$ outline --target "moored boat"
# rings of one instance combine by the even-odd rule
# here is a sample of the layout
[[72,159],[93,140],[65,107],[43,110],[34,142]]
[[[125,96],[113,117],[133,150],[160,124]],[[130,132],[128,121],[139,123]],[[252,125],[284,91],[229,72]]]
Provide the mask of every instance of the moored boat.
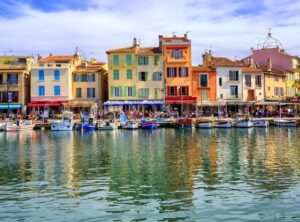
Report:
[[200,121],[198,121],[195,126],[197,128],[208,128],[206,129],[213,128],[215,126],[214,122],[209,120],[206,121],[204,120]]
[[112,122],[108,120],[104,121],[102,121],[98,123],[97,128],[99,130],[113,130],[117,129],[117,124],[114,122]]
[[3,125],[3,129],[5,132],[22,131],[31,130],[35,127],[35,123],[34,123],[30,120],[24,120],[20,121],[16,121],[15,123],[11,123],[7,122],[5,125],[4,127]]
[[175,124],[175,128],[186,129],[186,128],[188,129],[192,128],[193,124],[192,119],[188,118],[182,118],[177,120],[176,120]]
[[73,113],[71,112],[65,112],[62,114],[62,118],[61,121],[57,122],[55,122],[51,123],[50,127],[51,131],[71,131],[73,128],[74,122]]
[[215,127],[218,128],[231,128],[232,126],[232,122],[229,120],[225,120],[223,121],[216,121],[215,123]]
[[144,129],[158,129],[156,128],[160,125],[154,122],[142,122],[141,124],[141,128]]
[[85,131],[91,131],[95,129],[95,125],[94,118],[83,118],[81,123],[78,124],[76,129],[78,130]]
[[265,120],[252,120],[251,122],[253,123],[254,127],[268,127],[269,125],[269,121]]
[[122,126],[123,129],[127,129],[131,130],[138,129],[138,123],[136,122],[129,121],[124,124]]
[[240,128],[250,128],[254,126],[254,124],[250,121],[244,120],[246,121],[239,121],[235,123],[235,127]]
[[276,126],[289,127],[296,127],[298,124],[296,120],[294,119],[286,120],[288,119],[283,119],[279,118],[281,119],[274,119],[274,123]]

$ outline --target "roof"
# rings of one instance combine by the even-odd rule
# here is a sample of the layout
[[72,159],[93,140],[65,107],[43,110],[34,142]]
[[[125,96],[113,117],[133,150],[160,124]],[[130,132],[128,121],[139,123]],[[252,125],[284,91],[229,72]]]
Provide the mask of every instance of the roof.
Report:
[[272,75],[285,77],[286,76],[285,72],[286,74],[287,70],[285,70],[275,68],[270,69],[272,70],[267,70],[269,69],[265,66],[266,67],[262,67],[262,70],[265,75]]
[[76,71],[75,69],[74,73],[79,73],[77,74],[81,73],[80,74],[101,72],[101,71],[105,70],[103,66],[106,64],[103,62],[96,62],[90,63],[92,62],[88,62],[87,61],[85,69],[82,65],[81,67],[81,65],[76,67]]
[[141,47],[143,48],[137,47],[133,47],[134,46],[130,47],[120,48],[109,50],[106,51],[107,54],[114,53],[129,53],[140,54],[144,54],[151,55],[161,53],[159,47]]
[[262,73],[264,72],[260,69],[255,67],[248,66],[244,66],[246,67],[242,67],[242,72],[245,73]]
[[225,57],[211,57],[210,66],[213,67],[242,67],[243,65],[239,62],[233,61]]
[[201,66],[193,66],[192,68],[192,72],[198,71],[199,72],[208,72],[215,71],[215,70],[209,67]]
[[51,55],[45,58],[42,58],[38,59],[38,62],[41,63],[54,63],[65,62],[69,62],[76,58],[74,55],[70,56],[64,56],[66,55],[59,56],[55,56]]
[[177,41],[179,40],[184,42],[188,42],[187,43],[191,41],[186,37],[188,36],[182,36],[184,37],[180,36],[182,37],[177,36],[167,37],[159,36],[159,40],[161,40],[165,42],[171,42],[175,40],[176,41],[177,39]]

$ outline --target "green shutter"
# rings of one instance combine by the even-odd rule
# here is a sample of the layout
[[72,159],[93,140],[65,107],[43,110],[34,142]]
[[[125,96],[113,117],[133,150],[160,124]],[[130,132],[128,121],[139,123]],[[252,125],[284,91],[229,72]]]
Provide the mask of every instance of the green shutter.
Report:
[[149,88],[147,88],[146,91],[146,98],[149,98]]
[[145,80],[148,81],[148,72],[145,72]]
[[160,56],[156,55],[154,57],[154,65],[158,65],[159,57]]
[[113,79],[115,80],[119,80],[119,70],[118,69],[114,69],[113,72]]
[[137,89],[137,97],[140,98],[141,98],[141,89]]
[[127,79],[132,79],[132,70],[131,69],[127,69]]
[[136,97],[136,86],[133,86],[133,97]]
[[131,54],[127,54],[126,57],[126,65],[132,65],[132,55]]
[[112,97],[116,96],[114,94],[114,87],[112,85],[111,88],[110,96]]
[[147,56],[145,56],[145,65],[148,65],[149,63],[149,57]]
[[113,55],[113,65],[119,65],[119,55]]
[[124,96],[127,97],[128,95],[128,87],[126,85],[124,88]]
[[122,88],[123,87],[119,86],[120,97],[124,96],[123,95],[122,92]]

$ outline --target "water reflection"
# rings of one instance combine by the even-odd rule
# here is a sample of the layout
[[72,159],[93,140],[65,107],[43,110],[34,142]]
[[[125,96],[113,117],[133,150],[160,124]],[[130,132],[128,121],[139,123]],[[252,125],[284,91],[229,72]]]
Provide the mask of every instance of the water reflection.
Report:
[[[287,220],[298,215],[296,208],[287,208],[279,202],[283,200],[288,204],[299,207],[300,149],[299,129],[277,128],[265,129],[218,129],[208,130],[204,129],[182,130],[170,129],[127,131],[65,132],[36,131],[15,133],[0,133],[0,213],[4,218],[17,219],[51,219],[51,215],[55,214],[56,222],[64,218],[77,221],[86,219],[87,213],[96,216],[89,219],[93,221],[117,219],[122,220],[134,219],[139,220],[150,218],[154,220],[187,220],[210,219],[230,221],[235,220],[259,220],[283,216]],[[30,216],[24,213],[12,214],[26,206]],[[41,215],[32,214],[38,205],[41,210]],[[278,209],[273,213],[267,206]]]

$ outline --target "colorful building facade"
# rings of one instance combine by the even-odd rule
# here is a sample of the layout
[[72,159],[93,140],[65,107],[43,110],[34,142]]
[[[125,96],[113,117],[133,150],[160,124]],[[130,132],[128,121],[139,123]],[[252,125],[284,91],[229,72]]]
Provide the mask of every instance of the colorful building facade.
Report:
[[26,106],[30,99],[30,74],[31,66],[34,61],[32,57],[28,56],[1,56],[0,59],[0,113],[4,112],[5,113],[17,112],[17,110],[24,112],[26,112]]

